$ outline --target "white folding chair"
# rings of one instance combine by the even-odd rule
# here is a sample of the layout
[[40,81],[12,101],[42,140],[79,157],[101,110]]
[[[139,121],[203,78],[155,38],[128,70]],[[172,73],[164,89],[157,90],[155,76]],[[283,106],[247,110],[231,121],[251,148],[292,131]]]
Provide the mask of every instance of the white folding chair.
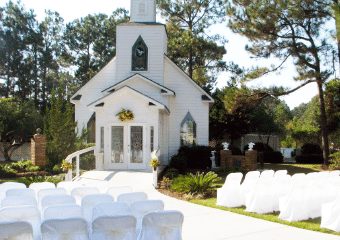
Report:
[[334,170],[329,173],[330,175],[330,177],[339,177],[340,175],[340,170]]
[[143,192],[134,192],[130,193],[120,194],[117,198],[117,202],[122,202],[127,203],[130,207],[132,203],[138,201],[143,201],[148,199],[147,194]]
[[288,195],[284,196],[279,199],[279,209],[280,211],[279,218],[288,221],[299,221],[308,219],[309,215],[307,211],[306,203],[305,198],[306,200],[306,187],[308,183],[308,178],[304,173],[299,173],[293,175],[291,179],[291,188]]
[[35,198],[36,197],[25,196],[25,195],[20,197],[18,196],[8,196],[4,198],[1,202],[1,207],[12,207],[19,206],[17,207],[24,206],[30,206],[37,207],[37,202]]
[[323,204],[322,206],[321,213],[321,223],[320,227],[330,229],[334,231],[340,232],[340,192],[333,202],[331,202]]
[[262,171],[260,175],[260,179],[266,178],[270,178],[274,176],[274,170],[266,170]]
[[0,201],[7,196],[6,195],[7,190],[14,189],[25,189],[26,187],[26,185],[22,183],[12,182],[7,182],[0,184]]
[[74,218],[70,219],[52,219],[44,221],[41,225],[41,228],[42,240],[74,240],[72,239],[81,240],[89,240],[88,227],[87,223],[84,219],[80,218]]
[[38,191],[37,199],[38,201],[38,205],[41,210],[41,200],[46,196],[50,196],[63,195],[67,195],[67,193],[65,189],[59,188],[51,188],[49,189],[43,189]]
[[97,205],[93,208],[93,216],[92,220],[94,220],[99,217],[107,217],[125,215],[132,215],[132,210],[131,212],[130,206],[125,203],[121,202],[114,202],[110,203],[101,203]]
[[81,205],[83,216],[89,223],[92,221],[93,209],[95,206],[101,203],[111,203],[114,201],[112,196],[108,194],[93,194],[85,196],[82,199]]
[[100,217],[95,219],[92,224],[92,240],[135,240],[137,236],[136,235],[136,220],[134,216],[113,216],[109,217]]
[[81,205],[81,201],[84,196],[94,194],[99,194],[99,190],[97,188],[93,187],[77,187],[79,188],[74,188],[71,193],[71,194],[75,199],[77,204],[80,205]]
[[116,198],[121,194],[129,193],[133,192],[132,188],[128,186],[119,186],[117,187],[110,187],[108,188],[106,193],[111,195],[114,199],[118,199]]
[[57,184],[57,188],[61,188],[66,190],[68,194],[71,194],[72,190],[76,188],[83,187],[84,187],[80,182],[66,181],[67,182],[63,181],[64,182],[60,182]]
[[52,195],[50,196],[46,196],[41,199],[41,205],[40,203],[41,209],[42,213],[44,209],[51,206],[68,205],[76,204],[75,198],[73,196],[67,195]]
[[277,170],[274,174],[274,178],[279,176],[286,175],[287,175],[288,171],[286,170]]
[[227,177],[224,184],[221,188],[217,189],[217,200],[216,204],[222,206],[231,207],[235,207],[242,206],[241,193],[241,184],[240,184],[243,177],[243,173],[237,172],[239,173],[230,173]]
[[142,220],[145,215],[152,212],[163,211],[164,209],[164,205],[163,201],[159,200],[146,200],[144,201],[138,201],[131,204],[131,209],[132,213],[136,219],[137,221],[137,229],[139,232],[142,226]]
[[36,194],[37,198],[38,196],[38,192],[43,189],[48,189],[55,188],[55,184],[50,182],[38,182],[34,183],[31,183],[29,186],[29,188],[34,190]]
[[15,221],[14,222],[0,223],[0,239],[5,240],[33,240],[33,232],[32,227],[29,222]]
[[22,196],[34,198],[36,197],[34,190],[28,188],[25,188],[21,189],[10,189],[6,191],[6,197],[13,196],[15,196],[22,197]]
[[246,196],[253,190],[257,183],[259,179],[260,173],[259,171],[249,171],[246,175],[244,180],[241,185],[240,189],[241,197],[241,201],[242,205],[245,205]]
[[56,219],[65,219],[78,218],[82,218],[82,210],[80,206],[75,204],[71,204],[69,205],[58,205],[54,206],[46,207],[43,212],[43,220]]
[[183,214],[178,211],[159,211],[161,212],[156,212],[145,215],[142,221],[142,229],[137,239],[140,240],[157,240],[161,239],[168,240],[182,240],[182,226],[184,218]]
[[39,210],[35,207],[29,206],[24,206],[20,207],[8,207],[0,209],[0,222],[13,221],[24,221],[30,223],[32,227],[33,231],[33,235],[35,240],[40,240],[40,223],[41,221],[40,214]]

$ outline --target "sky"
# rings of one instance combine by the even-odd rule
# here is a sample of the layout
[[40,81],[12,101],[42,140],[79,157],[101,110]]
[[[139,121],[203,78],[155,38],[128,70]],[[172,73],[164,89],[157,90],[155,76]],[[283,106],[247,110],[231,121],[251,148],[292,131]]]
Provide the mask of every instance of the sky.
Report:
[[[45,10],[49,10],[56,11],[64,18],[65,22],[69,22],[75,19],[91,14],[101,13],[110,14],[117,8],[121,7],[130,10],[130,0],[21,0],[26,9],[33,9],[36,15],[38,20],[42,20],[45,15]],[[278,65],[280,62],[275,59],[261,60],[252,58],[245,49],[247,42],[246,38],[231,32],[227,27],[225,23],[214,26],[208,31],[214,34],[218,33],[225,37],[228,41],[225,46],[227,50],[227,54],[223,57],[226,62],[233,61],[241,66],[248,68],[255,66],[263,66]],[[298,86],[299,82],[294,81],[294,77],[296,74],[294,66],[292,61],[288,61],[279,72],[269,74],[249,83],[248,86],[261,87],[267,87],[275,85],[291,88]],[[313,96],[317,95],[317,87],[315,83],[312,83],[287,96],[280,98],[285,100],[289,107],[292,109],[302,103],[307,103]],[[221,87],[225,86],[229,76],[225,71],[219,74],[217,82],[217,87]],[[0,6],[4,6],[10,0],[0,0]],[[161,22],[165,22],[158,15],[157,20]]]

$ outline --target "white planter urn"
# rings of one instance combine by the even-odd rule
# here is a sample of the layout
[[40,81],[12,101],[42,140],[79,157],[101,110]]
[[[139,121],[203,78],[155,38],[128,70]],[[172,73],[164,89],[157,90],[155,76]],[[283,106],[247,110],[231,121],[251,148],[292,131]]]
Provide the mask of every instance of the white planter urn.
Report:
[[223,150],[229,150],[229,145],[231,145],[227,142],[223,142],[222,144],[223,146]]
[[253,151],[253,147],[255,146],[255,143],[251,142],[248,144],[249,149],[247,150],[252,151]]
[[158,168],[154,168],[156,169],[153,169],[153,186],[156,188],[158,188],[158,170],[157,172]]

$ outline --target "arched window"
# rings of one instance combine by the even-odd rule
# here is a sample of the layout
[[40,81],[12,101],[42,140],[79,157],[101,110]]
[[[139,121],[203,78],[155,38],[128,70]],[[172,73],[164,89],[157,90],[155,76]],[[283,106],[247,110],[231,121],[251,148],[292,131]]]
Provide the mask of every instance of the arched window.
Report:
[[196,144],[196,124],[193,118],[190,113],[189,111],[181,123],[180,136],[181,146],[191,146]]
[[144,41],[140,35],[137,40],[133,46],[132,51],[132,71],[147,71],[148,57],[148,49]]

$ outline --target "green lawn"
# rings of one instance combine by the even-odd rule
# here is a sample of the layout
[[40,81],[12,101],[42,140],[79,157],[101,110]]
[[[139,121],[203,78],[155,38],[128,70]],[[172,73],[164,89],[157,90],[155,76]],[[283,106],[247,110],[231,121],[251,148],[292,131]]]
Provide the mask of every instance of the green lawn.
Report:
[[309,230],[338,235],[340,236],[340,233],[329,230],[328,229],[320,228],[320,223],[321,219],[319,218],[306,221],[292,222],[285,221],[278,218],[278,213],[268,214],[262,214],[250,213],[245,211],[245,208],[230,208],[218,206],[214,203],[216,203],[216,198],[210,198],[208,199],[196,199],[190,200],[190,202],[201,205],[205,206],[219,209],[235,213],[265,220],[278,223]]

